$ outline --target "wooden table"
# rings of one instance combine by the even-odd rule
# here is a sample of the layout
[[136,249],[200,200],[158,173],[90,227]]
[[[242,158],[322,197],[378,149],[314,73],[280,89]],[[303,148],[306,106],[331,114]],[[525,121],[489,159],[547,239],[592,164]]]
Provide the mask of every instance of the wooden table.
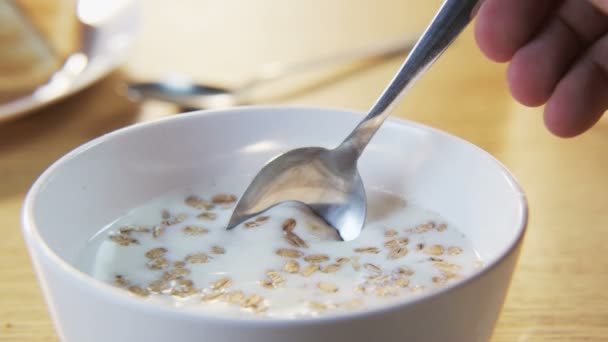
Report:
[[[173,1],[145,1],[142,13],[142,32],[130,58],[122,68],[79,94],[21,119],[0,125],[0,321],[0,341],[57,341],[32,270],[20,232],[20,208],[27,189],[44,168],[67,151],[104,133],[135,122],[169,114],[167,107],[133,104],[118,94],[117,89],[123,79],[151,79],[173,72],[185,73],[197,79],[233,84],[245,79],[262,63],[273,61],[293,62],[410,34],[422,28],[440,1],[416,0],[333,0],[296,0],[281,2],[269,0]],[[543,127],[540,109],[525,109],[510,98],[504,82],[504,66],[488,62],[476,48],[469,29],[425,77],[398,108],[396,115],[429,124],[469,140],[487,150],[507,165],[520,180],[529,198],[531,215],[529,229],[509,295],[492,341],[608,341],[608,216],[606,191],[608,187],[608,118],[579,139],[563,140],[550,136]],[[281,103],[337,107],[366,110],[394,73],[401,60],[397,59]]]

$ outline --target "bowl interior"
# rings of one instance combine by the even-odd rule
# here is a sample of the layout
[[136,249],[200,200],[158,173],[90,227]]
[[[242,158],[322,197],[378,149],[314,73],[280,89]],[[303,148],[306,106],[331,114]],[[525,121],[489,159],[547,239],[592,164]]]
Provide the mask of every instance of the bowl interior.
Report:
[[[157,196],[180,189],[197,192],[197,188],[212,189],[221,185],[218,190],[240,194],[257,171],[272,157],[289,149],[311,145],[333,147],[340,142],[363,116],[355,113],[324,109],[296,108],[239,108],[221,112],[203,112],[178,116],[165,120],[129,127],[102,137],[72,152],[52,166],[36,183],[29,197],[33,226],[25,228],[61,258],[73,265],[86,242],[94,233],[131,209]],[[453,223],[470,238],[486,262],[491,263],[502,255],[521,235],[524,228],[526,210],[523,194],[506,170],[492,157],[478,148],[457,138],[424,126],[401,120],[390,120],[385,123],[364,153],[358,165],[366,187],[385,191],[405,197],[408,201],[437,212]]]

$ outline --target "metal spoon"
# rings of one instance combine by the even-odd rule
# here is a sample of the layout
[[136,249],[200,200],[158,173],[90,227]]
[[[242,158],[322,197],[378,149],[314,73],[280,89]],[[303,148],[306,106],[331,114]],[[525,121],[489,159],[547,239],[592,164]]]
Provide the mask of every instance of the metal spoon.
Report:
[[[417,40],[413,38],[394,40],[329,56],[290,65],[276,64],[266,65],[248,81],[238,87],[232,88],[201,84],[196,84],[183,77],[173,77],[157,82],[134,82],[127,85],[127,94],[131,99],[138,100],[150,99],[173,103],[184,108],[219,108],[254,103],[264,88],[275,85],[280,81],[313,72],[331,68],[334,72],[341,67],[352,65],[369,66],[395,57],[410,51]],[[343,74],[330,73],[333,80],[355,70],[349,69]],[[272,94],[277,95],[276,89],[273,89]],[[285,87],[280,87],[284,93]],[[295,90],[288,87],[290,91]]]
[[319,147],[309,147],[292,150],[281,155],[266,164],[246,190],[238,202],[229,222],[227,229],[233,228],[240,223],[282,202],[293,201],[304,203],[317,215],[338,230],[340,237],[346,241],[354,239],[360,234],[366,215],[366,198],[363,184],[357,169],[357,160],[377,130],[416,79],[430,66],[464,29],[471,19],[478,0],[446,0],[391,82],[363,120],[339,146],[331,150]]

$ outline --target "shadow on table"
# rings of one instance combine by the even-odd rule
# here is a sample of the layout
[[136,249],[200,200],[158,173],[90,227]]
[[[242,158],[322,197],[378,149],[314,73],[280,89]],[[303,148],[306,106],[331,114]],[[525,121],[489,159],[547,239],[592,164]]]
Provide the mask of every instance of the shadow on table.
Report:
[[78,146],[98,136],[135,122],[137,111],[137,104],[130,102],[118,90],[125,77],[120,71],[116,71],[93,85],[80,92],[61,101],[17,119],[4,123],[0,123],[0,202],[3,198],[18,195],[24,196],[28,188],[44,169],[61,156]]

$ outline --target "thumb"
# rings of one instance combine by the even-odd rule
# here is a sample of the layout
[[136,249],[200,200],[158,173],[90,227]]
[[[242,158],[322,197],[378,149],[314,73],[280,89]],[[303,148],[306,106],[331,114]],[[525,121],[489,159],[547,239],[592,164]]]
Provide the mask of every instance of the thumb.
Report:
[[599,10],[603,12],[604,14],[608,15],[608,0],[590,0],[593,5]]

